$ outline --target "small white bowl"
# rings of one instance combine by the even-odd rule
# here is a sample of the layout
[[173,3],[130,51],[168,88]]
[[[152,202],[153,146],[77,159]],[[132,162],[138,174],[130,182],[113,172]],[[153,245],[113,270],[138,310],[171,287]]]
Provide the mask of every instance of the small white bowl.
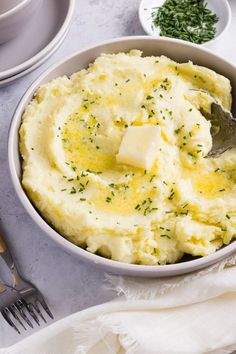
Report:
[[10,0],[9,3],[6,1],[1,2],[3,0],[0,0],[0,45],[1,44],[6,42],[20,34],[20,33],[24,28],[26,24],[30,21],[35,11],[39,6],[42,0]]
[[[214,42],[219,39],[222,35],[228,28],[230,24],[232,15],[230,6],[227,0],[206,0],[207,6],[212,12],[216,14],[219,19],[216,25],[216,33],[215,38],[211,40],[204,43],[201,45],[207,45]],[[141,0],[139,8],[139,19],[142,26],[145,32],[150,35],[155,36],[160,36],[160,29],[154,26],[152,20],[152,14],[156,7],[160,7],[164,4],[165,0]]]
[[[30,201],[21,184],[21,159],[19,151],[19,130],[23,113],[39,86],[59,76],[71,74],[87,67],[92,62],[102,53],[111,53],[126,52],[132,49],[139,49],[143,51],[145,55],[165,55],[179,62],[184,62],[191,60],[196,64],[208,67],[229,78],[232,84],[234,98],[236,93],[236,66],[220,56],[203,47],[184,41],[168,38],[158,38],[147,36],[143,36],[137,37],[133,36],[114,39],[109,41],[98,44],[73,54],[51,67],[40,76],[29,88],[22,98],[14,114],[9,132],[8,147],[8,155],[11,178],[17,195],[28,213],[47,235],[49,237],[59,244],[69,253],[75,255],[81,259],[104,269],[108,272],[125,275],[145,277],[164,277],[182,274],[198,270],[213,264],[236,252],[236,241],[220,249],[213,254],[188,261],[167,265],[155,266],[127,264],[105,258],[91,253],[75,245],[64,238],[45,221]],[[233,114],[236,114],[236,101],[234,100]]]

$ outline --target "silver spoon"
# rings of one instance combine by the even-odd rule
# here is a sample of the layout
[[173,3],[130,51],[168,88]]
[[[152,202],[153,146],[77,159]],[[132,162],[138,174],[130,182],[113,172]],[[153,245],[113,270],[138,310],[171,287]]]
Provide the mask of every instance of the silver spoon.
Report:
[[207,157],[217,157],[221,154],[229,149],[236,147],[236,120],[230,112],[225,112],[219,104],[213,103],[211,105],[211,113],[209,113],[202,108],[201,107],[200,111],[206,119],[211,121],[211,134],[213,139],[213,143],[212,148],[208,153]]

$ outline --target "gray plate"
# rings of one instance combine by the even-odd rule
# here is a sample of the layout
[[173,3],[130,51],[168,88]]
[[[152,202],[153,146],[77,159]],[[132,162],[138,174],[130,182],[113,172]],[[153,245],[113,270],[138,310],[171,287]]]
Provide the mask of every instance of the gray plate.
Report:
[[35,15],[29,22],[22,33],[16,38],[4,44],[0,45],[0,80],[6,79],[23,71],[34,65],[45,57],[60,40],[68,29],[71,23],[75,2],[75,0],[43,0],[42,4]]
[[7,86],[13,83],[22,77],[30,73],[35,70],[51,57],[55,51],[59,48],[65,39],[69,31],[69,28],[68,28],[59,41],[55,45],[48,54],[41,59],[33,65],[28,68],[27,69],[16,74],[7,78],[0,80],[0,88],[3,87]]

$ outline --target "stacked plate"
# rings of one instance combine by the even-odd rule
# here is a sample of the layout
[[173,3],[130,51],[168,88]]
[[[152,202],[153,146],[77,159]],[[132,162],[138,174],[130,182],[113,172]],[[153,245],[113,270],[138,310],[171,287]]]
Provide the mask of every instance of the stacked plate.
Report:
[[42,0],[36,14],[35,13],[19,35],[15,38],[0,45],[0,86],[6,85],[29,73],[45,62],[58,48],[64,40],[69,30],[75,5],[75,0]]

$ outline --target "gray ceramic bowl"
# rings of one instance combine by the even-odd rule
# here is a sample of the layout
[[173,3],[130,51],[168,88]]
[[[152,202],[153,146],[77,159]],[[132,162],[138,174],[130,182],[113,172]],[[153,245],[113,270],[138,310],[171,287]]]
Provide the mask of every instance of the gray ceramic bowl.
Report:
[[2,2],[4,3],[0,3],[0,44],[4,43],[14,38],[19,35],[26,25],[31,19],[34,13],[39,6],[42,0],[18,0],[13,1],[11,0],[7,6],[6,0]]
[[[66,58],[43,73],[30,87],[24,95],[15,112],[10,129],[9,136],[9,164],[12,181],[17,194],[28,213],[47,235],[58,243],[69,253],[76,255],[82,259],[113,273],[147,277],[160,277],[171,276],[186,273],[206,267],[215,263],[232,254],[236,251],[236,241],[212,254],[212,255],[192,260],[171,265],[155,266],[151,266],[127,264],[111,260],[92,254],[73,244],[65,239],[48,224],[44,220],[33,206],[24,191],[21,184],[21,162],[18,145],[18,132],[21,122],[21,118],[25,108],[32,98],[34,93],[40,85],[64,74],[68,75],[81,69],[87,67],[89,63],[102,53],[115,53],[132,49],[139,49],[148,55],[166,55],[181,63],[190,60],[197,64],[203,65],[216,71],[226,76],[230,79],[233,86],[233,93],[235,99],[236,89],[236,67],[223,58],[202,47],[174,39],[158,38],[143,36],[139,37],[128,37],[116,39],[100,44],[78,52]],[[236,106],[234,106],[234,113],[236,113]],[[236,101],[234,98],[234,105]]]

